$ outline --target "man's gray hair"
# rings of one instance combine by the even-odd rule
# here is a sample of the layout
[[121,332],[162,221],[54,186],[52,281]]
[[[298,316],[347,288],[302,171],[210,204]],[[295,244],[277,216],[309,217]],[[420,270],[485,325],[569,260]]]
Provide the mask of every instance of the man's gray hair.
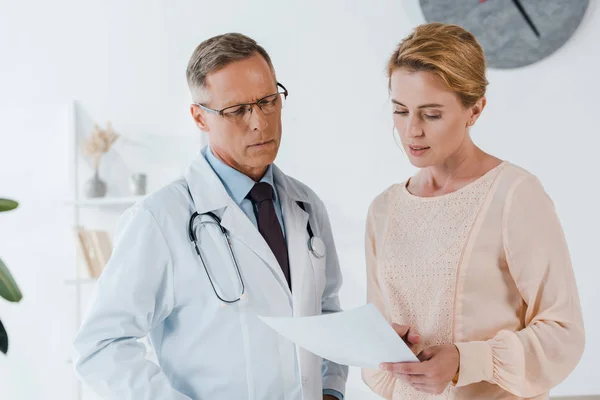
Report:
[[270,57],[264,48],[251,38],[239,33],[228,33],[210,38],[201,43],[194,51],[187,67],[186,75],[189,89],[194,102],[206,101],[205,87],[207,75],[211,73],[219,70],[231,63],[249,58],[258,53],[265,59],[272,70],[274,70]]

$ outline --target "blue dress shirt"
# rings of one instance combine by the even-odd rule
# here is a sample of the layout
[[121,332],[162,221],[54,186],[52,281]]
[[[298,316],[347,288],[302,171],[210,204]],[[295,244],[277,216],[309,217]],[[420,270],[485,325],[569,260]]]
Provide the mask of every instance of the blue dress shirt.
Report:
[[[252,201],[246,197],[256,182],[251,178],[239,171],[229,166],[216,157],[209,146],[206,152],[206,159],[211,167],[220,179],[229,195],[249,218],[256,227],[257,225],[257,218]],[[270,165],[260,182],[265,182],[271,185],[274,190],[274,204],[276,213],[283,232],[285,237],[285,230],[283,222],[281,206],[274,182],[272,165]]]

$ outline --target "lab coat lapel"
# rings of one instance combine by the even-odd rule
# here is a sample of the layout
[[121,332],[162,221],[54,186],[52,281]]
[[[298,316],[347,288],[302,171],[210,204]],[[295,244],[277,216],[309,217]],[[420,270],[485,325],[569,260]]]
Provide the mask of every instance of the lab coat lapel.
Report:
[[288,177],[281,172],[277,167],[274,167],[274,176],[281,204],[286,236],[292,285],[292,292],[294,315],[302,315],[301,309],[304,302],[308,301],[312,301],[312,298],[307,299],[315,290],[307,290],[306,285],[313,281],[307,281],[307,277],[312,277],[312,273],[310,257],[308,251],[308,237],[307,228],[309,220],[309,214],[298,205],[298,202],[306,203],[306,196],[301,195]]
[[[250,249],[264,261],[291,300],[291,294],[283,272],[270,248],[258,230],[230,196],[216,174],[205,159],[204,155],[206,151],[206,146],[188,168],[185,175],[195,207],[195,211],[201,214],[223,210],[220,214],[221,224],[230,234],[233,241],[238,240]],[[246,260],[238,260],[242,271]]]
[[266,264],[285,291],[285,292],[291,300],[291,294],[286,279],[280,266],[272,251],[258,230],[250,220],[235,203],[233,206],[226,208],[222,216],[222,225],[230,232],[233,239],[237,239],[249,248],[263,260]]
[[305,290],[304,286],[307,272],[307,268],[310,268],[310,261],[307,249],[308,242],[307,227],[309,217],[308,213],[301,209],[297,202],[282,192],[280,197],[286,234],[292,287],[292,292],[294,315],[296,315],[300,306],[305,299]]

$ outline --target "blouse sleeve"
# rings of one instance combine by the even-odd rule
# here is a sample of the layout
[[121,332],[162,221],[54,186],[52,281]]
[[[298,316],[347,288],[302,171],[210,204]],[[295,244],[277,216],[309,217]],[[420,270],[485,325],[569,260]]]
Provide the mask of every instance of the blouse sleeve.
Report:
[[460,373],[456,386],[463,386],[482,381],[494,383],[516,396],[527,398],[534,397],[547,392],[567,377],[580,360],[584,347],[584,328],[578,293],[567,244],[553,204],[537,178],[529,176],[515,184],[504,208],[502,233],[508,268],[524,302],[523,329],[516,332],[503,330],[490,340],[456,343],[460,353]]
[[[367,302],[375,305],[385,318],[390,322],[390,318],[385,306],[385,302],[381,292],[377,276],[377,265],[376,242],[374,211],[375,204],[372,204],[369,209],[367,219],[365,241],[365,249],[367,276]],[[395,383],[395,379],[391,373],[386,371],[373,369],[362,369],[362,379],[374,392],[386,399],[392,399]]]

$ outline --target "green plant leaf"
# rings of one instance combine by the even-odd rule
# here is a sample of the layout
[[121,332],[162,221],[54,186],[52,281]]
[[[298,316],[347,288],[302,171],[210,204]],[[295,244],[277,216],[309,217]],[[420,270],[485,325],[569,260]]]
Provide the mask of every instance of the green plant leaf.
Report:
[[6,331],[0,319],[0,351],[5,354],[7,353],[8,349],[8,336]]
[[5,264],[4,264],[0,258],[0,296],[11,302],[19,302],[22,298],[22,294],[13,278]]
[[0,198],[0,212],[9,211],[14,209],[18,207],[18,203],[15,201],[7,199]]

